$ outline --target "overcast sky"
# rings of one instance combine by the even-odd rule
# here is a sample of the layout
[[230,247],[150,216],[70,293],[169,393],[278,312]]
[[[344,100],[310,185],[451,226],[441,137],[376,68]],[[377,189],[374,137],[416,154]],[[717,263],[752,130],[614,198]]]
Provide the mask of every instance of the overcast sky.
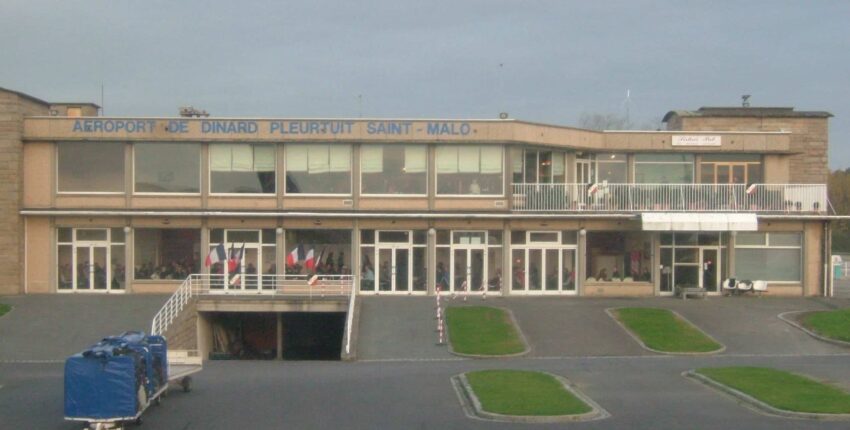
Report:
[[576,126],[582,113],[625,113],[626,89],[630,90],[629,112],[634,124],[658,123],[667,110],[740,105],[740,94],[752,94],[752,106],[792,106],[800,110],[825,110],[835,114],[830,123],[830,167],[850,168],[850,2],[846,1],[522,1],[264,1],[70,1],[2,0],[0,7],[0,85],[51,101],[100,101],[102,83],[106,116],[175,116],[181,105],[193,105],[217,116],[320,117],[494,118],[503,110],[518,119]]

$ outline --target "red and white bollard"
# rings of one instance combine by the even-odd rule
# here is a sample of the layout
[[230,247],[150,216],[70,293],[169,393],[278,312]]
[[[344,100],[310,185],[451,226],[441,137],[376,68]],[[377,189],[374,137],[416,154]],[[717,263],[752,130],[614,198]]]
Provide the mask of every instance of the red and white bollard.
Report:
[[445,343],[444,334],[444,329],[443,320],[441,317],[438,321],[438,340],[437,345],[442,345]]

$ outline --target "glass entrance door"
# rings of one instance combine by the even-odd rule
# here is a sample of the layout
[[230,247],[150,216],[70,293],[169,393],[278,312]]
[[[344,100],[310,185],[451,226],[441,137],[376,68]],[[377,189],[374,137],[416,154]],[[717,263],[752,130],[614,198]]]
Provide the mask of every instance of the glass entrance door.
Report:
[[453,251],[451,264],[453,268],[450,290],[453,292],[476,293],[482,293],[485,289],[484,283],[487,279],[486,266],[484,263],[487,259],[487,254],[486,247],[455,247]]
[[718,276],[720,263],[718,257],[718,250],[710,248],[701,248],[701,269],[700,286],[704,288],[709,292],[718,292],[719,284],[719,278]]
[[109,264],[109,248],[107,242],[76,242],[74,256],[75,260],[73,264],[74,270],[75,289],[79,291],[108,291],[110,287],[109,279],[111,279],[111,268]]
[[747,169],[747,163],[717,163],[715,166],[715,184],[748,184]]
[[410,249],[407,247],[395,246],[377,247],[378,265],[379,268],[375,276],[379,292],[388,292],[409,293],[411,287],[410,282],[411,278]]
[[576,294],[575,276],[576,258],[576,250],[571,248],[527,248],[527,249],[514,249],[514,274],[512,282],[512,291],[520,293]]

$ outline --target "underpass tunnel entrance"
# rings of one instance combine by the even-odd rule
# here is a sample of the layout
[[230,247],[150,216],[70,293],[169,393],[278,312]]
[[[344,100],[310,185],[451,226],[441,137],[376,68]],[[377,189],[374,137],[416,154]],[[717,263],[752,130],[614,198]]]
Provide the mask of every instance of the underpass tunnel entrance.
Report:
[[205,337],[208,346],[208,358],[212,360],[276,360],[340,360],[345,327],[346,312],[202,312],[199,320],[201,336]]

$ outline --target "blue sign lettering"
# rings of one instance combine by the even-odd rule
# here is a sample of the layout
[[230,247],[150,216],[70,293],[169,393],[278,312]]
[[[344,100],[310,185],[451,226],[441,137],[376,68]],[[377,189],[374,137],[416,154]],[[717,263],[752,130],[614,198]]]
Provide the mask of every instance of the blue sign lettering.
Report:
[[167,130],[172,133],[188,133],[188,121],[184,120],[169,120],[168,123]]
[[116,133],[120,132],[133,133],[149,133],[155,130],[156,120],[124,120],[102,119],[79,119],[74,122],[72,132],[79,132],[92,133],[96,132],[103,133]]
[[469,123],[459,123],[461,124],[445,122],[429,122],[427,126],[427,134],[432,135],[440,135],[463,136],[469,135],[471,131],[471,127]]
[[399,135],[405,135],[410,133],[412,122],[384,121],[371,121],[367,123],[367,133],[370,134]]
[[337,135],[340,134],[351,134],[354,122],[352,121],[326,120],[307,120],[303,121],[271,121],[269,127],[269,132],[287,135],[329,134]]
[[205,134],[249,134],[256,133],[258,129],[257,121],[243,121],[221,120],[204,120],[201,124],[201,132]]

